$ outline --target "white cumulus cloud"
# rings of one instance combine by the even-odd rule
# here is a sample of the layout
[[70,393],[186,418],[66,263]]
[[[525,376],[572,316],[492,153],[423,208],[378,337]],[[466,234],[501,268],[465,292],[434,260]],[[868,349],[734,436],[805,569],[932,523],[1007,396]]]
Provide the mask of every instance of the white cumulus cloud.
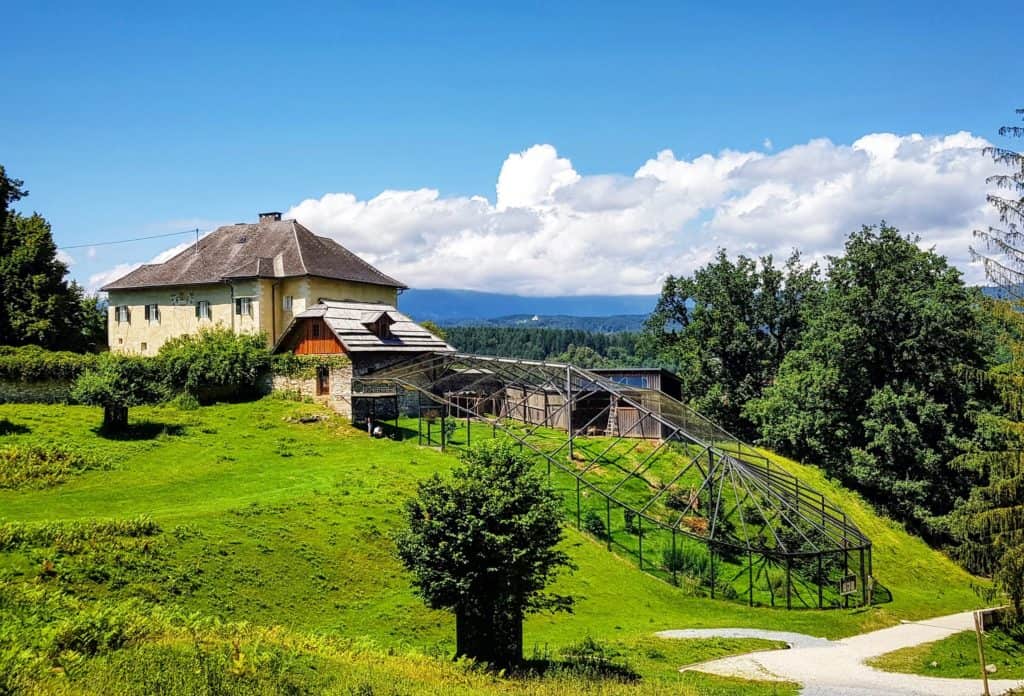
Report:
[[538,145],[508,156],[499,173],[494,204],[482,197],[441,196],[437,190],[388,191],[364,201],[349,193],[333,193],[301,202],[287,213],[320,234],[328,234],[413,287],[455,287],[529,294],[657,293],[665,275],[688,273],[708,260],[720,246],[731,253],[787,255],[795,246],[815,260],[839,251],[848,232],[884,220],[920,237],[923,246],[934,246],[963,269],[971,282],[981,282],[980,270],[970,265],[971,231],[991,221],[983,198],[992,163],[980,154],[987,141],[967,133],[933,136],[869,134],[848,145],[817,139],[771,153],[728,151],[685,159],[666,149],[640,165],[633,174],[581,174],[550,145]]
[[[813,260],[841,251],[846,235],[862,226],[883,220],[919,237],[965,271],[968,282],[983,282],[981,269],[970,264],[971,232],[993,221],[985,202],[986,180],[995,165],[980,152],[988,141],[965,132],[933,136],[874,133],[844,145],[822,138],[770,152],[727,150],[685,158],[663,149],[628,173],[581,173],[550,144],[539,144],[509,155],[500,168],[493,201],[483,196],[443,196],[437,189],[386,190],[368,200],[344,191],[302,201],[286,212],[318,234],[330,236],[409,286],[461,288],[532,295],[656,293],[667,274],[687,274],[710,259],[719,246],[734,254],[786,256],[797,247]],[[97,287],[139,265],[126,264],[89,278],[89,287]],[[185,243],[150,261],[158,262],[181,250]]]

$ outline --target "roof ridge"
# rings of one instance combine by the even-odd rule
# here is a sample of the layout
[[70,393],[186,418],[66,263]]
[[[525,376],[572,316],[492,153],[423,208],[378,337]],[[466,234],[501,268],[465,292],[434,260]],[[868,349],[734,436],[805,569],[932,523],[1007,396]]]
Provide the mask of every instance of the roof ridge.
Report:
[[293,236],[298,254],[299,261],[303,269],[304,273],[308,275],[308,268],[304,256],[302,246],[298,237],[298,228],[302,227],[293,217],[290,221],[292,226]]

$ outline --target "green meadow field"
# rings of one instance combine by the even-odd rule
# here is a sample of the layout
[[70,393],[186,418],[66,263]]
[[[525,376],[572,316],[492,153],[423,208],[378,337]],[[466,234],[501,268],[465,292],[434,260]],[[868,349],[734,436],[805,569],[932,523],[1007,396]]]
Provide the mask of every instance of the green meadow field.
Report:
[[[679,672],[679,667],[715,657],[773,647],[769,641],[730,639],[671,641],[653,636],[659,630],[698,627],[750,627],[795,631],[831,638],[980,606],[972,585],[980,582],[890,521],[877,517],[860,498],[829,481],[819,470],[771,455],[773,461],[830,497],[874,541],[874,575],[893,595],[892,602],[872,608],[788,611],[707,598],[637,570],[635,564],[568,524],[564,545],[577,567],[559,578],[556,591],[576,597],[575,613],[529,617],[525,629],[526,653],[547,671],[533,676],[494,675],[452,658],[455,622],[447,613],[429,610],[411,591],[409,576],[396,559],[391,538],[418,480],[452,467],[456,454],[419,446],[416,440],[374,440],[317,406],[274,397],[259,401],[183,410],[170,406],[131,409],[132,431],[114,440],[97,433],[100,410],[78,406],[0,405],[0,448],[39,448],[73,453],[79,458],[44,475],[27,474],[9,457],[0,464],[0,693],[453,693],[639,693],[728,694],[791,694],[796,685],[744,682]],[[611,674],[586,671],[594,653],[620,670]],[[324,421],[300,423],[300,416],[325,415]]]

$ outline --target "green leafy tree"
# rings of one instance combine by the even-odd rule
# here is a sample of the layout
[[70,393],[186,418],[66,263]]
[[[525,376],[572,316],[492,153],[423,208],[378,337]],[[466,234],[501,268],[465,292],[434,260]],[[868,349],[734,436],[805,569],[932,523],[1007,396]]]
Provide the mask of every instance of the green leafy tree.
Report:
[[[968,501],[957,513],[954,527],[959,541],[958,554],[972,570],[990,575],[1010,599],[1018,624],[1024,623],[1024,317],[1022,301],[1024,277],[1024,251],[1020,242],[1024,226],[1024,155],[1007,147],[992,146],[985,152],[1007,170],[988,179],[997,191],[987,197],[998,215],[1000,227],[993,227],[974,233],[984,242],[987,255],[972,249],[977,259],[983,260],[988,277],[999,286],[1011,301],[990,303],[1003,329],[998,338],[999,352],[1004,359],[989,371],[970,370],[971,377],[995,387],[1003,407],[1000,412],[982,414],[977,425],[986,436],[985,445],[969,450],[956,463],[979,480]],[[1000,129],[999,135],[1009,137],[1024,137],[1024,127],[1007,126]],[[1024,117],[1024,108],[1015,113]]]
[[100,355],[95,366],[87,370],[76,379],[71,391],[72,398],[79,403],[104,407],[103,429],[115,432],[126,429],[128,421],[128,408],[156,402],[166,398],[167,394],[157,361],[152,358],[106,353]]
[[759,395],[772,380],[784,356],[798,344],[808,315],[807,306],[817,304],[821,285],[816,265],[804,266],[795,252],[781,269],[776,267],[770,255],[757,261],[740,255],[734,262],[720,249],[715,260],[687,277],[670,277],[666,280],[657,306],[647,321],[637,349],[645,357],[677,368],[682,379],[684,397],[703,413],[742,435],[753,435],[753,425],[742,412],[744,404]]
[[831,258],[825,294],[806,319],[807,326],[799,347],[786,353],[773,384],[747,406],[746,413],[760,428],[764,442],[788,453],[823,465],[827,471],[866,494],[880,508],[920,530],[942,535],[941,519],[969,489],[969,478],[948,466],[974,431],[971,416],[978,408],[973,389],[960,378],[960,369],[984,365],[980,339],[980,295],[964,286],[959,272],[933,251],[919,249],[916,240],[883,223],[880,227],[865,227],[848,238],[843,256]]
[[97,299],[87,297],[80,286],[65,279],[69,268],[58,259],[50,225],[38,212],[27,216],[12,210],[11,205],[28,195],[21,180],[7,177],[4,168],[0,165],[0,345],[15,345],[37,344],[46,348],[76,351],[96,350],[106,346],[106,325],[97,318]]
[[527,612],[571,610],[571,598],[544,592],[560,568],[571,565],[566,554],[556,547],[563,538],[561,502],[528,460],[503,443],[490,442],[464,453],[462,466],[447,480],[436,475],[418,485],[418,496],[406,505],[407,528],[396,537],[399,558],[413,574],[415,588],[431,608],[451,610],[456,616],[457,653],[501,667],[522,662],[522,623]]

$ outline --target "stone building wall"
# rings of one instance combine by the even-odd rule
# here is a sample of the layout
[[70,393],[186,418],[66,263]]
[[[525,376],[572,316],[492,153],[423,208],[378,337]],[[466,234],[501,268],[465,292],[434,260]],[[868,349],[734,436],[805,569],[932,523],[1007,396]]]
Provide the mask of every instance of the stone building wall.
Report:
[[330,393],[326,395],[317,395],[317,380],[316,375],[298,377],[286,375],[273,375],[271,383],[271,390],[278,392],[285,392],[295,394],[302,398],[314,400],[331,408],[346,418],[352,418],[352,379],[353,371],[352,364],[330,367],[329,381]]

